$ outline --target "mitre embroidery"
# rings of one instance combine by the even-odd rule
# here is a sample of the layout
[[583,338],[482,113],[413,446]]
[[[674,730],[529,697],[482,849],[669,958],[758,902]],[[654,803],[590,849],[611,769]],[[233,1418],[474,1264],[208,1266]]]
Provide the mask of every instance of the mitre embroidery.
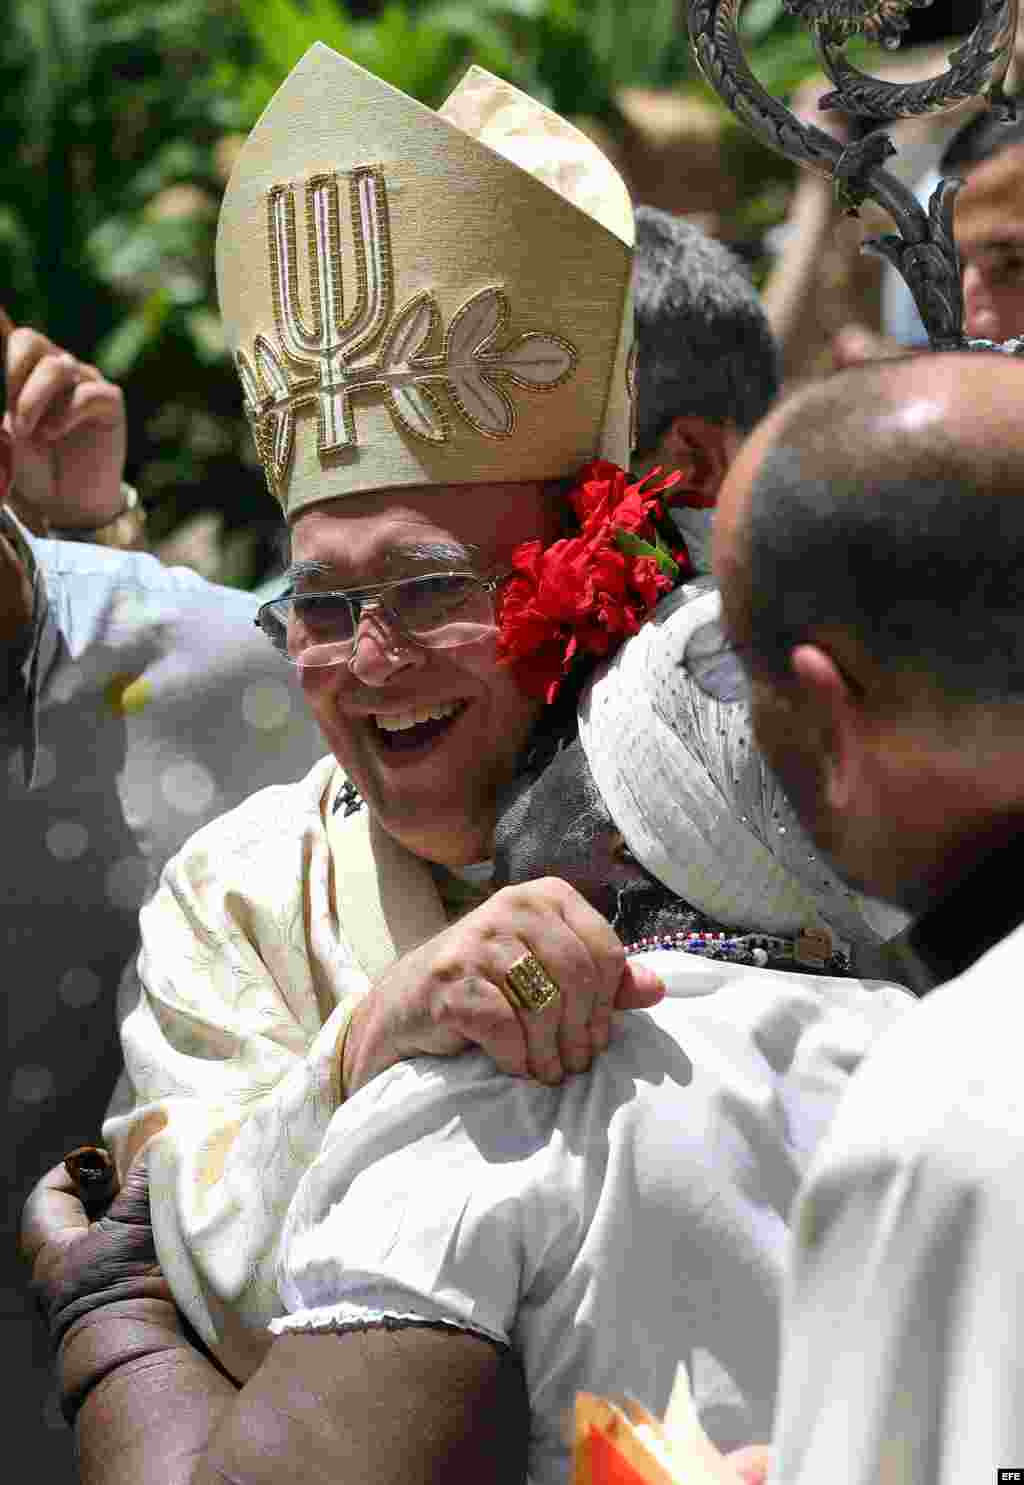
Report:
[[357,283],[356,301],[346,316],[342,267],[339,176],[322,174],[307,180],[305,206],[311,293],[308,320],[300,302],[295,187],[275,186],[268,195],[268,240],[277,342],[257,334],[251,354],[235,353],[247,412],[271,491],[284,501],[294,455],[296,414],[316,410],[320,465],[358,444],[354,396],[369,393],[381,395],[398,424],[411,435],[437,445],[452,438],[452,420],[439,393],[443,391],[458,414],[480,435],[507,438],[515,428],[516,410],[507,387],[547,391],[569,380],[578,365],[576,348],[557,335],[528,330],[506,340],[512,310],[503,288],[492,286],[477,292],[458,309],[445,332],[440,352],[431,352],[443,320],[434,294],[423,290],[393,314],[393,269],[385,181],[377,167],[359,167],[348,176]]

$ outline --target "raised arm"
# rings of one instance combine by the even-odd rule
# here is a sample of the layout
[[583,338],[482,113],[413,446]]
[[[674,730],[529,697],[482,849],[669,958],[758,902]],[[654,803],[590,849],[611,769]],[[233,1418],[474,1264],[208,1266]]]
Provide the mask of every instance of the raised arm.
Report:
[[123,393],[93,366],[83,362],[29,326],[14,328],[0,309],[0,336],[5,336],[6,410],[3,424],[11,445],[13,486],[21,512],[48,528],[91,531],[111,522],[123,508],[122,482],[126,447],[126,422]]
[[[101,527],[123,508],[122,477],[125,452],[125,416],[121,390],[41,334],[26,327],[15,329],[5,311],[0,307],[0,353],[4,361],[6,404],[0,436],[0,504],[10,503],[35,530]],[[34,593],[38,579],[31,553],[12,520],[0,522],[0,706],[14,704],[22,689],[19,673],[32,649],[44,609]]]

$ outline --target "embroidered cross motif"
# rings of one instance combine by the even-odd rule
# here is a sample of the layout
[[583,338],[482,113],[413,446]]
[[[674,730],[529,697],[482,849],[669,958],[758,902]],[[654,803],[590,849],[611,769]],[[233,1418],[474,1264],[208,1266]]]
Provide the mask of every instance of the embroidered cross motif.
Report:
[[444,391],[456,411],[477,433],[498,439],[511,435],[517,414],[506,387],[548,391],[570,379],[578,365],[575,347],[557,335],[528,331],[506,339],[512,307],[500,286],[486,287],[467,300],[452,317],[439,352],[430,350],[443,320],[434,294],[423,290],[393,314],[393,268],[385,180],[377,167],[362,166],[348,176],[357,284],[356,302],[346,316],[342,269],[339,176],[321,174],[306,181],[306,224],[310,278],[310,306],[307,320],[300,302],[295,187],[277,185],[268,194],[268,240],[277,342],[257,334],[250,357],[240,350],[235,358],[245,395],[245,406],[271,490],[283,502],[294,456],[296,413],[316,410],[320,465],[358,445],[353,397],[370,393],[381,395],[397,423],[409,434],[434,444],[450,440],[453,422],[439,393]]

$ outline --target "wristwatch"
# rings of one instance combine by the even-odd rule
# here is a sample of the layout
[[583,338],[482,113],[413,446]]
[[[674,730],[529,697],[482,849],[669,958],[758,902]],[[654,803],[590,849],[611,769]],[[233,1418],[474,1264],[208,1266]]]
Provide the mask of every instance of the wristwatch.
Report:
[[66,540],[87,542],[119,549],[130,549],[139,545],[145,526],[146,515],[135,488],[122,481],[121,485],[122,507],[111,520],[96,528],[64,528],[53,525],[42,518],[46,528],[41,534]]

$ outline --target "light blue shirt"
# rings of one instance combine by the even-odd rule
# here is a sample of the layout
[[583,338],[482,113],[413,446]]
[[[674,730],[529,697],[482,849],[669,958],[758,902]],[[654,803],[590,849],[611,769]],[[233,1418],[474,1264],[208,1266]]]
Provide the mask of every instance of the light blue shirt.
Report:
[[0,775],[4,785],[0,847],[0,958],[10,1051],[4,1081],[8,1208],[0,1277],[0,1306],[13,1359],[9,1415],[15,1420],[14,1457],[35,1458],[47,1480],[69,1480],[54,1456],[64,1424],[44,1409],[52,1384],[15,1251],[14,1235],[23,1199],[38,1177],[78,1143],[95,1142],[122,1063],[114,1016],[119,982],[138,945],[137,909],[167,859],[202,825],[265,786],[302,777],[326,748],[306,709],[293,672],[254,626],[255,597],[211,584],[186,569],[165,567],[151,556],[31,536],[4,510],[4,525],[34,573],[35,608],[28,650],[14,692],[0,697]]

